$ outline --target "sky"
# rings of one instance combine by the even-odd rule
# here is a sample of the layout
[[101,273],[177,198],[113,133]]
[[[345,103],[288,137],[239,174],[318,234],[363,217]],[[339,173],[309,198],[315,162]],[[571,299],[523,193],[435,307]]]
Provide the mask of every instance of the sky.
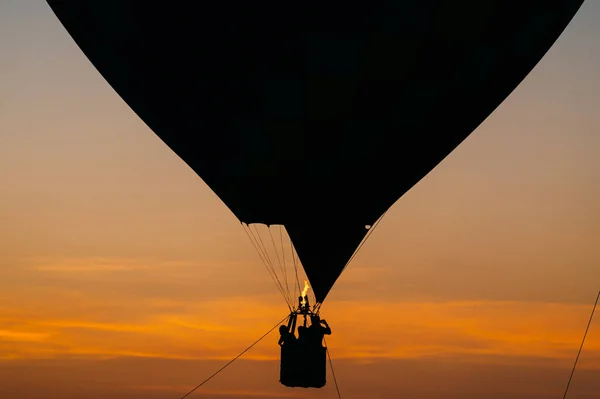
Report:
[[[0,15],[0,398],[100,399],[179,398],[285,317],[288,309],[236,218],[196,174],[150,131],[92,67],[43,0],[1,0]],[[327,340],[341,394],[345,399],[376,398],[540,399],[561,397],[600,285],[600,113],[600,1],[587,1],[558,41],[526,79],[467,140],[393,206],[334,287],[320,311],[334,332]],[[278,384],[278,338],[275,331],[189,398],[334,398],[336,394],[331,374],[323,390],[287,389]],[[600,397],[600,319],[593,320],[570,390],[569,399]]]

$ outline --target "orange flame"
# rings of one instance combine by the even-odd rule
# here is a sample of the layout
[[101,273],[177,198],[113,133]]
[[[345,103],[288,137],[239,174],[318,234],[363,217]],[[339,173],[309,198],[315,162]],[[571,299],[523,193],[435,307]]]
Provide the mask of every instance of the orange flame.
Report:
[[301,294],[302,299],[301,304],[303,307],[306,303],[306,301],[305,297],[307,294],[310,287],[307,280],[305,280],[304,283],[304,288]]

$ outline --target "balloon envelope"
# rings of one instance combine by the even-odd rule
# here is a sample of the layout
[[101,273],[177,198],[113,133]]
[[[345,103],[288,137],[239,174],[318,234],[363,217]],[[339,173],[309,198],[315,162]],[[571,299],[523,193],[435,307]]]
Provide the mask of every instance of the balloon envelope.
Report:
[[285,225],[319,302],[323,301],[367,231],[365,225],[372,225],[393,203],[430,171],[462,141],[512,92],[554,43],[584,0],[487,0],[287,1],[225,1],[47,0],[57,16],[91,62],[141,119],[208,184],[242,222]]

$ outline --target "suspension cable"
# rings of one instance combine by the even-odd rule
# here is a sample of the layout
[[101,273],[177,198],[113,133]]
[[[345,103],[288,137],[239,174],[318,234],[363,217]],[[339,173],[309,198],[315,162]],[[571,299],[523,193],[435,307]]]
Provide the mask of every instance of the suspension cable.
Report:
[[338,384],[335,375],[334,371],[333,364],[329,350],[329,349],[324,336],[324,341],[326,348],[327,355],[329,360],[330,366],[332,372],[332,376],[334,380],[334,383],[336,388],[338,399],[342,399]]
[[196,390],[202,386],[222,371],[240,357],[258,343],[268,335],[276,328],[282,323],[286,321],[290,316],[288,315],[280,321],[262,336],[230,361],[210,376],[203,381],[190,391],[181,397],[180,399],[184,399]]
[[[284,270],[284,278],[286,282],[286,287],[288,288],[288,292],[291,297],[291,302],[294,303],[294,296],[292,292],[291,293],[288,286],[287,271],[287,267],[285,255],[285,250],[283,242],[283,226],[279,224],[279,234],[281,250],[283,266]],[[292,283],[292,289],[293,287],[293,281]]]
[[276,273],[274,269],[266,257],[261,251],[262,248],[258,245],[258,241],[254,235],[251,229],[242,223],[242,226],[245,232],[252,244],[276,286],[287,304],[289,309],[291,310],[291,304],[286,296],[282,285],[278,278]]
[[[257,241],[263,246],[261,248],[273,272],[276,277],[277,273],[269,255],[261,235],[258,230],[255,224],[253,226],[258,237]],[[286,295],[286,291],[278,277],[277,281],[285,298],[286,302],[291,311],[292,303],[289,299],[289,295]],[[252,232],[250,225],[249,227],[250,231]],[[270,233],[270,228],[269,231]]]
[[581,353],[584,343],[592,321],[596,307],[600,298],[600,290],[597,296],[590,316],[584,335],[577,355],[566,387],[563,397],[565,399],[567,395],[570,385],[573,376],[576,368],[577,363]]
[[275,241],[271,231],[270,226],[267,226],[271,240],[276,256],[279,265],[282,272],[282,274],[284,281],[286,289],[286,293],[289,299],[290,303],[293,303],[290,292],[287,279],[287,275],[285,265],[282,261],[280,256],[279,255],[279,251],[277,250],[277,246],[275,243]]
[[270,267],[269,263],[262,252],[260,246],[258,245],[258,241],[254,236],[254,234],[250,228],[243,224],[242,225],[244,230],[248,236],[259,256],[264,265],[284,299],[287,303],[287,300],[285,296],[280,283],[275,272],[272,267]]
[[[269,255],[260,233],[255,225],[251,226],[247,226],[256,241],[268,264],[271,268],[274,274],[275,272],[276,275],[276,271],[272,261]],[[255,230],[256,236],[252,231],[252,227],[254,227],[254,232]],[[283,285],[282,288],[283,290]]]
[[347,262],[342,270],[342,273],[345,269],[350,263],[358,253],[362,247],[379,224],[382,219],[383,219],[387,212],[386,210],[380,217],[371,227],[351,257]]
[[264,256],[261,251],[261,249],[258,245],[257,241],[252,232],[246,225],[242,224],[243,228],[258,254],[263,264],[267,269],[267,270],[274,280],[279,289],[279,286],[275,280],[276,276],[270,268],[268,262]]
[[298,274],[298,267],[297,254],[294,247],[290,236],[290,241],[291,253],[294,267],[295,271],[295,277],[298,289],[298,294],[299,296],[302,291],[300,284]]

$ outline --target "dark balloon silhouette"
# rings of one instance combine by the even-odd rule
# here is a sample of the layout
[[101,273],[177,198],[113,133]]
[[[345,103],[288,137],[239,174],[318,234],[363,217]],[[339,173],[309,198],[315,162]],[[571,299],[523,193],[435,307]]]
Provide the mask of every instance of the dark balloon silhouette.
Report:
[[317,303],[322,303],[369,229],[386,210],[448,155],[495,110],[537,64],[574,16],[584,0],[477,0],[273,1],[220,2],[123,0],[47,0],[52,9],[90,61],[137,115],[204,180],[242,222],[285,226],[313,288]]
[[57,16],[90,61],[142,120],[207,183],[242,222],[285,225],[313,288],[318,302],[322,302],[370,226],[397,200],[464,140],[513,90],[545,54],[575,14],[584,0],[538,0],[518,1],[496,0],[420,0],[293,2],[284,1],[212,2],[124,0],[47,0]]

